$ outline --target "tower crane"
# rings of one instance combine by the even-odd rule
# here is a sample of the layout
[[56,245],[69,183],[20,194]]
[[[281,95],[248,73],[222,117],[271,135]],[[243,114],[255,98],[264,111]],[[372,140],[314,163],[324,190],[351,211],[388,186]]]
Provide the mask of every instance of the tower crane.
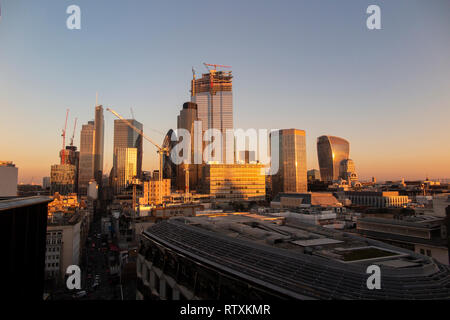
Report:
[[166,147],[162,147],[155,142],[150,138],[143,133],[143,131],[137,128],[128,121],[121,116],[115,111],[108,107],[108,108],[105,109],[110,112],[116,116],[118,118],[123,121],[131,128],[145,139],[155,146],[157,148],[157,152],[159,155],[159,161],[160,159],[159,168],[159,200],[162,205],[162,199],[162,179],[163,165],[163,161],[164,155],[169,155],[169,149]]
[[74,139],[77,123],[77,118],[75,118],[74,128],[73,130],[73,134],[71,138],[70,146],[73,146]]
[[67,123],[69,111],[69,109],[67,109],[66,113],[66,117],[65,124],[64,128],[62,132],[63,142],[62,147],[61,164],[65,164],[65,154],[64,150],[65,148],[65,141],[66,135]]

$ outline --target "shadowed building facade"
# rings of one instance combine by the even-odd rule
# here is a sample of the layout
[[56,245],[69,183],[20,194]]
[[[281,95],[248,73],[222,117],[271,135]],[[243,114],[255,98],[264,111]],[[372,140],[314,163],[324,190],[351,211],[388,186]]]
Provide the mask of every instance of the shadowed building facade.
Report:
[[337,137],[333,136],[320,136],[317,140],[317,147],[318,159],[320,170],[320,174],[322,181],[330,181],[338,180],[340,172],[340,165],[342,161],[348,159],[349,155],[349,142],[342,138]]

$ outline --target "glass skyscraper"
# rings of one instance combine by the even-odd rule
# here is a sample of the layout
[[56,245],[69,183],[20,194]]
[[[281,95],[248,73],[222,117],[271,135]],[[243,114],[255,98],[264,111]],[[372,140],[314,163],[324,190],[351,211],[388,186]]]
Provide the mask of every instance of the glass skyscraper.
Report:
[[192,80],[191,87],[191,101],[197,104],[197,114],[198,120],[202,121],[202,126],[203,132],[209,129],[217,129],[221,131],[223,136],[222,147],[222,161],[225,162],[225,138],[227,129],[233,129],[233,106],[232,83],[232,75],[231,71],[225,71],[209,70],[209,73],[203,74],[201,78]]
[[87,195],[87,190],[90,180],[94,178],[94,157],[95,135],[95,130],[94,121],[89,121],[88,124],[83,125],[82,128],[80,138],[80,150],[78,186],[79,190],[78,190],[81,195]]
[[[272,188],[274,196],[280,192],[302,193],[307,192],[307,174],[306,151],[306,142],[305,131],[296,129],[284,129],[278,131],[279,147],[279,165],[278,172],[273,174],[272,181]],[[271,145],[271,150],[275,147]],[[276,152],[276,150],[272,150],[272,152]]]
[[340,172],[340,165],[342,161],[349,158],[349,142],[342,138],[333,136],[320,136],[317,140],[317,148],[318,160],[320,169],[320,173],[322,181],[330,182],[336,180],[338,180]]
[[[113,179],[116,192],[120,192],[130,181],[129,175],[134,171],[134,175],[141,179],[142,171],[143,143],[142,136],[137,132],[127,125],[126,121],[138,129],[142,131],[144,126],[139,122],[133,119],[129,119],[127,120],[115,120],[114,123],[113,171]],[[130,149],[136,149],[133,151]]]

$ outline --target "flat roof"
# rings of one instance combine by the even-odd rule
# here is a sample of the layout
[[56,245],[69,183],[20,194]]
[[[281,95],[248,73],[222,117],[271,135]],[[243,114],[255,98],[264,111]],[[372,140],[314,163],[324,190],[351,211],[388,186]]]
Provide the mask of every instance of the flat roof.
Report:
[[16,198],[5,200],[0,200],[0,211],[3,211],[17,208],[35,205],[44,203],[48,203],[54,200],[50,197],[44,196],[34,196],[32,197],[24,197]]
[[327,238],[317,238],[319,239],[302,240],[292,241],[291,243],[301,246],[305,247],[322,245],[333,244],[341,243],[344,242],[339,240]]

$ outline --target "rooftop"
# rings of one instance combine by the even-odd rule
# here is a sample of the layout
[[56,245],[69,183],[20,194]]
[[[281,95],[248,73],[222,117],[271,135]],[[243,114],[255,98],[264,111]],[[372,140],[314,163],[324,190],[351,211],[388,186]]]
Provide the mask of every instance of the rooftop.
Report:
[[37,196],[33,196],[35,197],[20,197],[4,200],[0,200],[0,211],[3,211],[17,208],[29,206],[44,203],[48,203],[52,201],[52,197]]
[[[450,298],[450,268],[440,264],[429,258],[404,249],[361,237],[300,222],[294,218],[284,218],[242,213],[229,213],[217,215],[204,215],[200,217],[178,217],[154,225],[144,232],[145,237],[165,247],[223,272],[229,272],[250,282],[264,285],[293,298],[346,299],[417,299]],[[367,277],[366,268],[374,263],[380,266],[383,275],[382,290],[369,290],[366,285]]]

